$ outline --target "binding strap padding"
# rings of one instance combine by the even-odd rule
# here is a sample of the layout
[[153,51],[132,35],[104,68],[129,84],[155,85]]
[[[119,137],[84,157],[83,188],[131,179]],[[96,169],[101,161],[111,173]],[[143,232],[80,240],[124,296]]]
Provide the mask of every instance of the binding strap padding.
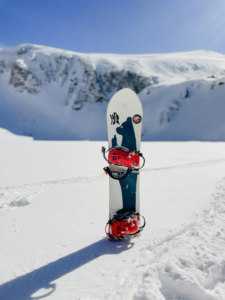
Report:
[[[104,167],[103,169],[105,173],[109,175],[112,179],[119,180],[124,180],[131,172],[132,174],[132,170],[128,168],[125,172],[119,172],[111,171],[109,167]],[[120,174],[121,173],[123,174]]]

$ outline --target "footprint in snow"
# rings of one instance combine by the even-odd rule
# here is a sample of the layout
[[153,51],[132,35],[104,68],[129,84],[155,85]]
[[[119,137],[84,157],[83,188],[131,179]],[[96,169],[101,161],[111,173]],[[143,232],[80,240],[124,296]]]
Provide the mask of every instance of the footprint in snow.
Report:
[[28,205],[31,203],[27,201],[26,198],[20,198],[22,199],[12,201],[9,205],[12,206],[20,207],[23,206]]

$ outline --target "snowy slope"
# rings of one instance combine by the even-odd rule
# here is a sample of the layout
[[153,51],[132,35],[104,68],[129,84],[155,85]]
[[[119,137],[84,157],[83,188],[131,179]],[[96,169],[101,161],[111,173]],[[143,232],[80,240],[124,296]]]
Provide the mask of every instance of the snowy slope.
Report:
[[0,136],[1,153],[0,158],[1,171],[0,176],[1,183],[0,192],[0,235],[1,239],[0,256],[0,300],[26,300],[37,299],[60,300],[114,299],[125,300],[133,299],[144,300],[225,300],[225,269],[224,258],[225,236],[225,183],[224,179],[225,161],[225,143],[180,142],[176,143],[150,142],[142,142],[142,151],[146,157],[146,165],[140,174],[141,202],[141,211],[148,221],[141,237],[125,242],[110,243],[105,237],[104,228],[108,214],[108,179],[102,169],[105,164],[100,151],[102,145],[106,146],[106,142],[61,142],[13,140],[7,141]]
[[225,69],[225,55],[208,51],[199,51],[182,53],[147,55],[84,54],[35,45],[24,44],[10,48],[0,49],[0,127],[5,128],[16,134],[32,136],[36,139],[65,140],[107,140],[105,114],[108,101],[115,92],[124,87],[132,88],[139,96],[144,106],[144,123],[143,140],[224,140],[224,119],[222,113],[224,109]]
[[17,135],[12,133],[5,129],[1,128],[0,129],[0,141],[1,143],[5,141],[19,141],[17,142],[26,141],[32,141],[33,139],[32,137],[20,136]]
[[139,94],[142,101],[143,107],[147,120],[144,124],[143,133],[143,140],[156,140],[185,141],[191,140],[214,141],[225,141],[225,121],[224,117],[225,105],[225,78],[221,78],[213,81],[205,80],[193,80],[173,85],[159,86],[146,89]]

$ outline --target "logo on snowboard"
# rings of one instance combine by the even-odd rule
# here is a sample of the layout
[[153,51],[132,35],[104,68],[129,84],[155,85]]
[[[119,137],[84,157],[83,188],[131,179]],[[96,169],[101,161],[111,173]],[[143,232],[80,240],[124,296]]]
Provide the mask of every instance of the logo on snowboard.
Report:
[[139,115],[137,114],[133,116],[133,122],[136,124],[138,124],[142,121],[142,117]]
[[119,115],[118,117],[117,113],[114,112],[114,114],[110,115],[111,119],[111,125],[113,125],[117,123],[120,124],[119,121]]

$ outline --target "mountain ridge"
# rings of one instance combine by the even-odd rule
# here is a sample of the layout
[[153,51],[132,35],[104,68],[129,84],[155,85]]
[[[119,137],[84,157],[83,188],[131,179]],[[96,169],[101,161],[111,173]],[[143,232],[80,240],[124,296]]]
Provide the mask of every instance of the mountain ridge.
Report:
[[[105,115],[107,103],[115,92],[125,87],[130,88],[136,92],[142,101],[146,113],[148,111],[147,120],[144,115],[143,138],[147,140],[162,140],[182,139],[182,133],[176,134],[177,129],[173,127],[180,127],[179,123],[175,124],[181,114],[181,107],[187,107],[181,100],[182,96],[176,94],[174,90],[185,95],[187,89],[191,90],[191,84],[199,85],[210,90],[212,85],[219,86],[220,82],[224,82],[225,72],[225,55],[210,51],[201,50],[181,53],[132,55],[79,53],[55,48],[29,44],[23,44],[13,47],[0,49],[0,127],[5,128],[17,134],[22,134],[32,136],[36,139],[93,139],[102,140],[107,139],[106,132]],[[201,98],[201,93],[212,99],[223,96],[214,89],[214,94],[209,92],[207,96],[201,88],[195,91],[185,101],[191,101],[193,108],[197,102],[191,100]],[[184,137],[188,135],[188,139],[205,140],[204,136],[213,140],[216,133],[210,136],[203,134],[201,129],[196,137],[198,126],[196,122],[196,131],[186,134],[189,130],[182,125]],[[186,122],[191,122],[191,110],[189,115],[185,116]],[[152,97],[153,91],[160,91],[158,95]],[[223,110],[223,102],[221,98],[219,105]],[[81,128],[80,124],[85,120],[85,125]],[[172,92],[174,100],[169,100]],[[180,91],[180,83],[184,90]],[[206,84],[201,84],[203,79]],[[152,94],[148,93],[151,88]]]

